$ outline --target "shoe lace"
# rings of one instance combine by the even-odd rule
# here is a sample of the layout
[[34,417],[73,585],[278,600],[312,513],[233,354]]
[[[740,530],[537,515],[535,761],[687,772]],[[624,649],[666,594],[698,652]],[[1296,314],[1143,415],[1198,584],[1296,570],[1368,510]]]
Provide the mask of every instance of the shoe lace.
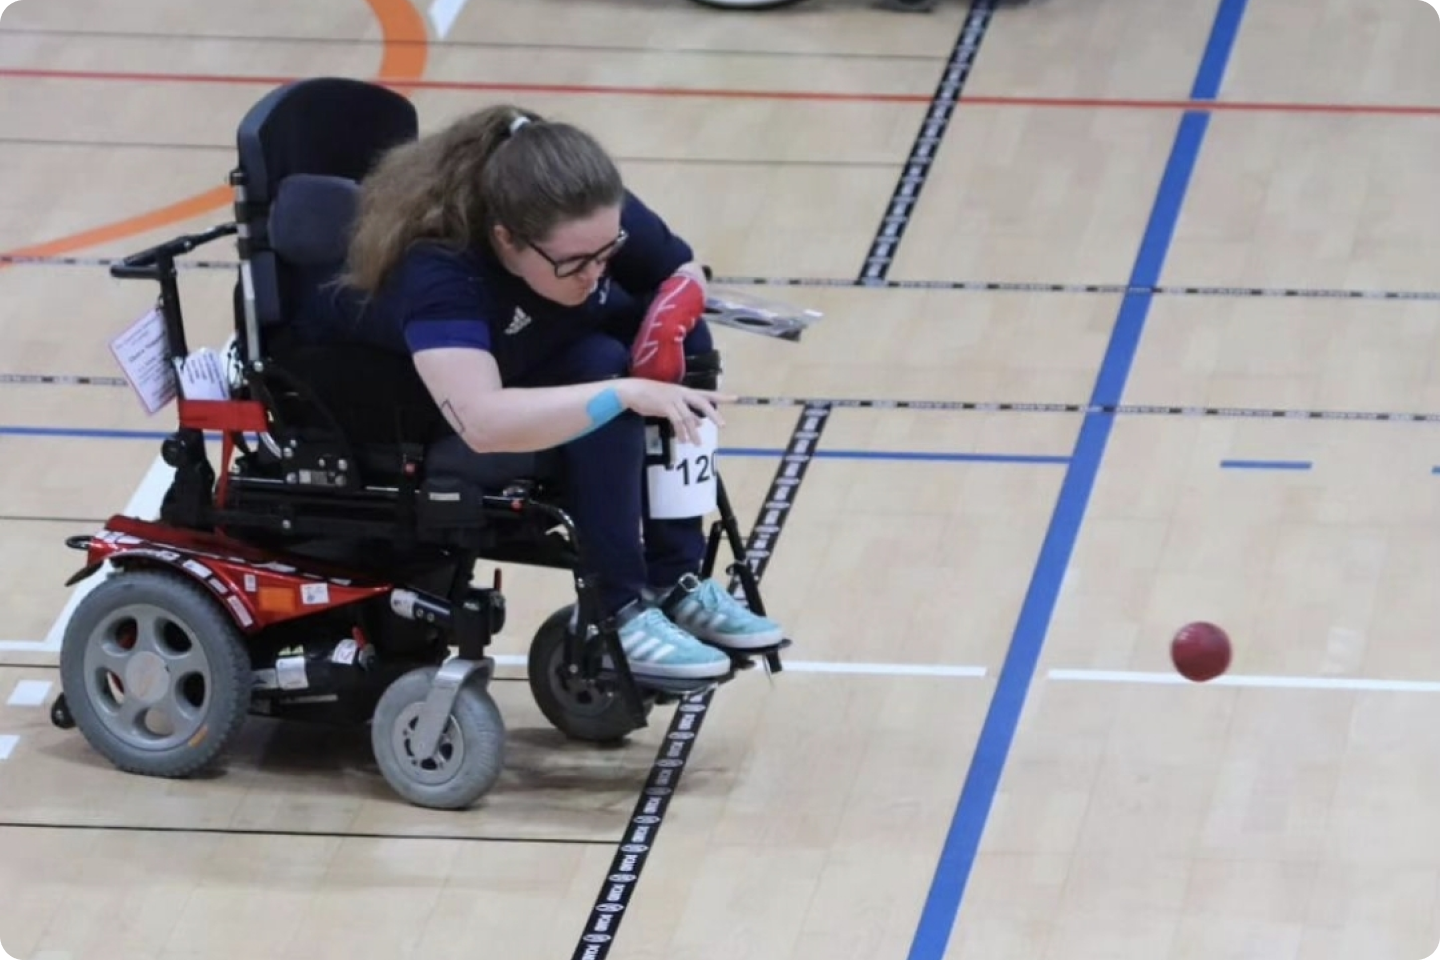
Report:
[[714,582],[707,580],[697,589],[693,595],[702,608],[710,612],[718,611],[724,609],[733,614],[737,612],[748,612],[748,607]]
[[648,635],[653,635],[676,644],[683,644],[692,640],[691,636],[674,623],[657,608],[649,608],[635,618],[636,625],[643,628],[642,632]]

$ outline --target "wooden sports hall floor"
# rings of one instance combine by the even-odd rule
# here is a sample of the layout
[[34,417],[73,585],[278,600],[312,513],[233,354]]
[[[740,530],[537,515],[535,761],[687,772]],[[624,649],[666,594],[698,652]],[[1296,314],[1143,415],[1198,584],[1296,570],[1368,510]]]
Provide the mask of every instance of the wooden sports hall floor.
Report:
[[[726,16],[677,0],[229,0],[20,0],[0,22],[0,897],[0,944],[19,960],[459,960],[463,958],[666,960],[1419,960],[1440,940],[1440,395],[1440,17],[1421,0],[1046,0],[992,11],[947,1],[925,17],[883,13],[849,0],[818,0],[788,12]],[[254,723],[223,776],[181,784],[124,777],[47,719],[75,555],[62,542],[119,509],[148,510],[158,486],[150,470],[173,411],[149,419],[117,377],[106,343],[148,307],[153,290],[108,279],[104,259],[223,217],[235,123],[273,83],[324,72],[407,84],[428,126],[500,98],[591,125],[618,154],[633,185],[695,243],[727,284],[826,312],[799,345],[723,330],[730,386],[755,402],[731,413],[725,473],[748,528],[787,461],[806,467],[769,553],[762,589],[797,639],[786,674],[745,676],[714,698],[639,874],[625,874],[621,848],[674,710],[616,751],[565,746],[542,720],[512,664],[498,690],[513,736],[509,770],[486,804],[462,815],[427,814],[395,800],[370,763],[366,740]],[[1166,660],[1170,634],[1195,618],[1222,623],[1237,642],[1233,675],[1205,688],[1177,682]],[[498,652],[516,658],[535,625],[564,599],[564,578],[509,570],[513,625]],[[202,264],[184,275],[195,342],[218,342],[228,325],[229,272]],[[597,909],[617,882],[629,898],[619,912]]]

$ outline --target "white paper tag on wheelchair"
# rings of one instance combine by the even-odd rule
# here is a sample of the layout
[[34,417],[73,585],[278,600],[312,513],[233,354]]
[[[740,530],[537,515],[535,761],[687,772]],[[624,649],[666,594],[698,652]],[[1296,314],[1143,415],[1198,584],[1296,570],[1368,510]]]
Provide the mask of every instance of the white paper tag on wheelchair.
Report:
[[746,293],[711,286],[704,317],[707,323],[734,328],[774,338],[798,342],[804,330],[824,316],[818,311],[799,308]]
[[230,398],[231,394],[224,363],[217,352],[208,347],[201,347],[192,351],[179,366],[180,387],[182,396],[188,400],[222,401]]
[[703,420],[699,429],[701,443],[687,444],[673,438],[669,446],[671,455],[669,465],[664,460],[657,428],[653,428],[647,468],[648,512],[651,519],[686,519],[705,516],[718,507],[718,487],[715,461],[718,448],[718,429],[713,421]]
[[178,379],[170,351],[163,317],[155,308],[110,341],[110,350],[147,413],[153,415],[170,403],[178,394]]

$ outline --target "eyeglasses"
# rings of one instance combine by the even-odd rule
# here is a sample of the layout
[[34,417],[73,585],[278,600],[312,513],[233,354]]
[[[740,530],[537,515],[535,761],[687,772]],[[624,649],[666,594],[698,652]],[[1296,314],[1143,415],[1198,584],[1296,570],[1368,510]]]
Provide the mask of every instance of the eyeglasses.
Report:
[[584,270],[592,263],[607,264],[625,244],[628,239],[628,233],[622,229],[615,239],[599,250],[591,254],[569,257],[558,260],[532,242],[528,245],[551,265],[557,278],[563,279],[575,276]]

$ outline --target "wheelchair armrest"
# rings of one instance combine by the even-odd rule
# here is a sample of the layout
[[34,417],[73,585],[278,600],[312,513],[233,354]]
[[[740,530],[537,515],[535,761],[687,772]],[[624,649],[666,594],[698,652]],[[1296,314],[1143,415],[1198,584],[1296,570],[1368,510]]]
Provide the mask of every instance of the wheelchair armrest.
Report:
[[237,223],[225,223],[200,233],[183,235],[126,257],[109,268],[110,275],[118,279],[143,279],[158,280],[162,275],[171,271],[175,258],[222,237],[237,234],[238,228]]
[[718,390],[719,380],[723,370],[720,352],[716,349],[702,354],[687,355],[685,363],[686,372],[682,380],[683,385],[692,389],[712,391]]

